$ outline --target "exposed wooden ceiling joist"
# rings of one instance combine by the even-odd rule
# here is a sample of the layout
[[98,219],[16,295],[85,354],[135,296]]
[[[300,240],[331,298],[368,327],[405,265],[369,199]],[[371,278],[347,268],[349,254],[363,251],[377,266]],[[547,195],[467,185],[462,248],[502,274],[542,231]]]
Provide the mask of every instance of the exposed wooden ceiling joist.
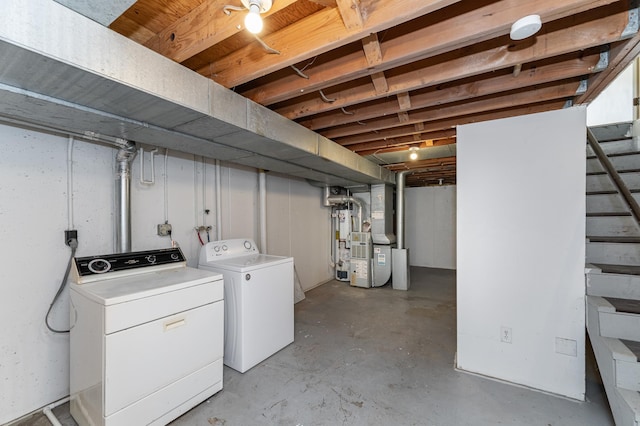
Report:
[[[446,164],[403,161],[408,147],[419,147],[421,158],[456,152],[443,145],[455,142],[457,125],[558,109],[591,101],[640,52],[639,11],[636,0],[478,0],[471,2],[441,0],[274,0],[272,9],[264,15],[265,31],[259,36],[265,47],[243,29],[244,11],[224,15],[222,8],[228,3],[239,5],[239,0],[139,0],[112,24],[111,28],[285,116],[390,169],[399,170],[429,165],[428,169],[407,176],[407,185],[455,183],[455,161]],[[544,26],[536,36],[520,41],[511,41],[508,35],[513,22],[528,14],[540,14]]]
[[351,30],[344,26],[339,10],[330,8],[314,14],[281,30],[263,37],[264,43],[281,53],[277,55],[256,54],[256,48],[262,54],[260,47],[255,43],[242,48],[211,65],[198,70],[201,74],[212,77],[216,81],[227,87],[234,87],[330,50],[348,43],[359,40],[372,33],[381,31],[451,4],[458,0],[405,0],[390,2],[368,2],[360,8],[367,17],[362,28]]
[[[585,1],[575,0],[562,2],[551,0],[524,2],[516,0],[505,0],[491,3],[474,9],[471,4],[465,4],[465,11],[455,16],[446,16],[454,7],[424,17],[424,24],[416,29],[383,42],[384,57],[382,63],[376,67],[376,71],[382,71],[441,54],[450,51],[496,38],[508,34],[513,22],[523,16],[533,13],[538,13],[546,20],[556,20],[576,13],[576,9],[584,11],[613,1]],[[368,75],[372,72],[365,64],[366,60],[361,53],[355,53],[315,66],[308,80],[303,81],[290,74],[255,88],[241,93],[259,103],[269,105],[296,97],[302,93],[306,93],[336,85]],[[499,58],[511,43],[507,42],[499,52],[493,53],[492,57]],[[604,22],[604,26],[594,32],[597,34],[602,33],[602,28],[609,28]],[[622,17],[623,24],[622,30],[627,21],[626,15]],[[545,45],[544,40],[535,44],[539,47]],[[305,55],[298,60],[306,60],[310,55]],[[598,44],[595,40],[592,46]]]

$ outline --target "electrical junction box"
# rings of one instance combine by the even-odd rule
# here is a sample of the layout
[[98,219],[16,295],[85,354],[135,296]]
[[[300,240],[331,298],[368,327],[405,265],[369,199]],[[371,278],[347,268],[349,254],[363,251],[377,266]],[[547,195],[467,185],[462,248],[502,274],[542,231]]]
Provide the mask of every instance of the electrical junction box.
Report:
[[370,288],[372,285],[372,272],[371,268],[372,250],[372,245],[371,234],[367,232],[351,232],[351,249],[350,270],[351,274],[350,285],[357,287]]

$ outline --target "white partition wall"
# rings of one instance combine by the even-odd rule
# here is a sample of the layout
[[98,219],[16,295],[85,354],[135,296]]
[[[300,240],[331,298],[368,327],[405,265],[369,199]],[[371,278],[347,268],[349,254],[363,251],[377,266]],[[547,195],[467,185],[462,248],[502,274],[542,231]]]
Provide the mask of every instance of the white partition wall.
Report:
[[443,185],[435,186],[408,188],[405,191],[405,217],[406,229],[411,231],[406,233],[406,246],[410,252],[410,266],[450,269],[456,269],[456,185]]
[[584,400],[585,378],[584,263],[585,257],[585,109],[583,107],[462,126],[458,128],[457,167],[457,368],[580,400]]

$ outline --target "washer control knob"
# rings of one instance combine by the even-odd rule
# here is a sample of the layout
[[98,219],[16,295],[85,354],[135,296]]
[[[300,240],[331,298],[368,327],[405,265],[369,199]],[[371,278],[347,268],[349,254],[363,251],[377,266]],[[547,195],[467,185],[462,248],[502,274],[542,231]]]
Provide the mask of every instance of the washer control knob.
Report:
[[220,246],[214,246],[214,250],[215,252],[219,252],[220,250]]
[[111,269],[111,265],[109,261],[102,259],[98,258],[100,259],[94,259],[90,261],[88,265],[88,269],[92,272],[96,274],[101,274],[107,272]]
[[251,278],[251,276],[248,272],[245,276],[246,281],[249,281]]
[[179,259],[179,255],[176,253],[172,253],[171,255],[171,259],[173,260],[177,260]]
[[252,245],[250,241],[246,240],[245,239],[244,244],[245,249],[250,250],[252,247]]
[[156,263],[156,256],[154,255],[148,255],[147,257],[146,255],[146,260],[150,263]]
[[222,249],[223,251],[227,251],[228,249],[229,248],[225,245],[222,245]]

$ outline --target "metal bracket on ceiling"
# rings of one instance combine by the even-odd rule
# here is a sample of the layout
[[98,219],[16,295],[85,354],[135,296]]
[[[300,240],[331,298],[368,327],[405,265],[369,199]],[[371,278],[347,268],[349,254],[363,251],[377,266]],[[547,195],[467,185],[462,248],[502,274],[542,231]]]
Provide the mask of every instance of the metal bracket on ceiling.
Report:
[[581,80],[579,85],[576,91],[576,95],[580,95],[585,93],[587,91],[588,85],[588,80],[586,79],[582,79],[584,80]]
[[608,67],[609,63],[609,57],[610,45],[606,45],[601,48],[600,57],[598,62],[593,69],[592,72],[599,72],[604,70]]
[[574,104],[572,99],[570,99],[566,101],[563,107],[563,109],[569,108],[573,106],[573,104]]
[[621,38],[623,39],[631,37],[637,33],[640,29],[639,6],[639,0],[630,0],[630,8],[628,14],[628,21],[627,25],[621,34]]

